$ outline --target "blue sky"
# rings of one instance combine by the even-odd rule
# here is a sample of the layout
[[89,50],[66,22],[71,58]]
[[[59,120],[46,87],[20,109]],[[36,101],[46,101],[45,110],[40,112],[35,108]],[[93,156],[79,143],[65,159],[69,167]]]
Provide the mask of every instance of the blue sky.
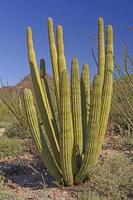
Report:
[[26,27],[31,26],[33,30],[34,41],[38,62],[42,57],[46,59],[47,71],[51,74],[51,67],[48,42],[47,29],[47,19],[50,15],[53,18],[55,25],[62,24],[64,31],[65,54],[67,59],[68,67],[70,70],[70,64],[72,56],[77,56],[79,60],[80,68],[81,69],[83,63],[87,62],[90,66],[91,76],[93,76],[96,71],[96,67],[93,60],[91,52],[91,47],[96,50],[93,39],[97,32],[97,20],[100,15],[104,18],[105,25],[112,24],[114,31],[114,37],[115,57],[119,60],[121,51],[120,42],[128,42],[130,53],[133,54],[133,30],[129,30],[129,26],[133,26],[133,0],[0,0],[0,77],[5,85],[8,81],[8,84],[13,85],[23,78],[29,73],[29,67],[27,58],[26,39]]

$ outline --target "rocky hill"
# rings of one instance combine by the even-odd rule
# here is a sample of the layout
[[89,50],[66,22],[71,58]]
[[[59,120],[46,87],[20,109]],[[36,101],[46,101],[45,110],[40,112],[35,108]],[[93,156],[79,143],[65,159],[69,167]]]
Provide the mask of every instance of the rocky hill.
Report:
[[[4,90],[8,92],[20,92],[18,93],[23,92],[21,91],[25,88],[29,88],[32,89],[32,84],[31,75],[27,75],[27,76],[14,86],[8,86],[1,88],[0,87],[0,92],[2,92]],[[46,76],[50,90],[53,91],[54,91],[54,86],[52,77],[48,74]]]

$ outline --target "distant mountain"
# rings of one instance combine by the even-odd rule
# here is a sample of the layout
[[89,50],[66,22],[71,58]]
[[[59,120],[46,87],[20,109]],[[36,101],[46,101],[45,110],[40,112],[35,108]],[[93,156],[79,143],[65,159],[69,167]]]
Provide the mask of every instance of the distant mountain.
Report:
[[[22,79],[18,84],[17,83],[15,87],[20,90],[21,90],[25,88],[32,88],[32,84],[31,75],[26,76],[24,79]],[[52,77],[48,74],[46,76],[48,83],[49,86],[51,90],[54,90],[54,86]]]
[[[23,92],[21,91],[25,88],[29,88],[32,89],[32,82],[31,75],[27,75],[27,76],[14,86],[8,86],[1,88],[0,87],[0,92],[4,90],[6,90],[8,92],[20,92],[18,93]],[[50,90],[54,92],[54,85],[52,77],[48,74],[46,76]]]

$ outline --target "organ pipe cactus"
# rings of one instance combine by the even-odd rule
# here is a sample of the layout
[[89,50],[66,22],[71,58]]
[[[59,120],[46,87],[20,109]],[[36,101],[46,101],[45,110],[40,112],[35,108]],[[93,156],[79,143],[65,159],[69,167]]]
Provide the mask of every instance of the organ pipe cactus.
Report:
[[106,44],[104,48],[104,29],[103,20],[100,16],[98,20],[98,73],[94,78],[92,88],[91,88],[88,65],[84,64],[80,77],[79,70],[78,61],[75,57],[72,59],[71,70],[71,81],[69,78],[67,68],[66,60],[64,52],[63,33],[61,25],[57,25],[56,36],[57,41],[55,42],[53,22],[51,18],[48,19],[48,28],[49,44],[53,74],[56,101],[58,113],[58,121],[55,115],[46,76],[45,61],[42,59],[40,63],[40,73],[38,68],[34,49],[31,28],[27,28],[27,39],[28,55],[34,91],[34,94],[39,113],[37,114],[34,104],[33,96],[29,89],[25,89],[23,95],[27,119],[36,145],[42,159],[49,172],[56,178],[59,179],[63,178],[64,182],[69,186],[83,182],[89,175],[89,171],[97,162],[103,142],[106,130],[111,103],[112,94],[113,72],[113,31],[111,25],[108,25],[106,29]]

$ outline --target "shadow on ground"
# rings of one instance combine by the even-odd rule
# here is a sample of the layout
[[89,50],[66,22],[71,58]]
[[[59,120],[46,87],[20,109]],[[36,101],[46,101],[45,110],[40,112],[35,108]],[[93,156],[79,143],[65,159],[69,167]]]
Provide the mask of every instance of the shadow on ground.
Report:
[[49,175],[47,171],[44,167],[42,163],[37,160],[38,161],[32,160],[32,161],[21,159],[23,160],[18,159],[12,160],[8,159],[10,160],[0,162],[0,174],[1,172],[5,179],[5,183],[11,186],[11,184],[14,185],[27,188],[37,189],[41,188],[45,186],[49,187],[53,187],[55,186],[53,177]]

